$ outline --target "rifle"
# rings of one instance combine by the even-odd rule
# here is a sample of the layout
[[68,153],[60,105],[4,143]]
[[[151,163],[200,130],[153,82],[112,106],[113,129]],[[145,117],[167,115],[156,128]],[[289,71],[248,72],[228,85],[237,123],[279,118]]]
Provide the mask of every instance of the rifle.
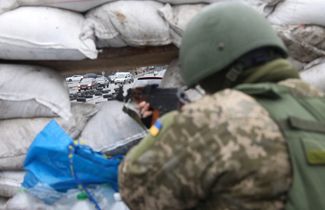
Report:
[[150,105],[150,109],[152,112],[152,116],[145,118],[141,118],[141,117],[135,107],[129,104],[133,104],[135,103],[126,103],[123,108],[124,113],[125,112],[138,122],[141,122],[148,128],[162,115],[173,110],[179,109],[183,104],[179,98],[179,90],[176,88],[159,88],[158,85],[146,85],[148,86],[134,88],[128,90],[126,97],[124,99],[125,102],[135,102],[136,105],[143,101],[147,101]]
[[182,104],[179,99],[178,94],[178,89],[176,88],[159,88],[158,85],[146,85],[148,86],[134,88],[132,89],[128,89],[126,98],[125,99],[126,102],[134,102],[137,104],[143,101],[145,101],[149,103],[152,111],[153,111],[152,122],[153,122],[162,115],[173,110],[175,110],[179,109],[182,105]]

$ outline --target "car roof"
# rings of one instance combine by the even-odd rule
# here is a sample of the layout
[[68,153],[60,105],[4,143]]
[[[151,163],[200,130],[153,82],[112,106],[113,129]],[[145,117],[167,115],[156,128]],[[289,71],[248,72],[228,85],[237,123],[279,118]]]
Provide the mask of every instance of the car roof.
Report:
[[144,76],[146,77],[140,77],[136,80],[135,81],[132,87],[132,88],[143,87],[147,85],[159,85],[161,83],[162,77]]
[[93,73],[88,73],[83,76],[85,78],[97,78],[97,74]]

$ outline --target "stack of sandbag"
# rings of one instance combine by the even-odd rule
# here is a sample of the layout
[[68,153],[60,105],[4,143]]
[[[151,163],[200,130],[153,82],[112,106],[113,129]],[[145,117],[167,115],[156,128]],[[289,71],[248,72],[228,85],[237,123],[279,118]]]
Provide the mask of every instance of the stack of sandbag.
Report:
[[304,67],[308,63],[320,57],[325,56],[325,36],[324,38],[325,30],[325,16],[323,12],[325,8],[325,2],[321,0],[285,0],[277,5],[274,11],[268,16],[268,20],[273,24],[275,29],[288,47],[291,57],[295,60],[302,63]]
[[[116,1],[110,0],[85,0],[81,1],[67,0],[49,0],[45,1],[39,0],[1,0],[0,5],[0,28],[4,29],[2,40],[0,35],[0,47],[7,49],[0,53],[0,58],[11,59],[44,59],[49,60],[54,59],[77,60],[87,57],[92,59],[96,58],[97,54],[94,43],[96,43],[97,48],[135,46],[135,47],[146,46],[156,46],[167,45],[173,42],[176,46],[180,45],[182,34],[188,22],[200,11],[206,6],[212,3],[219,3],[227,0],[155,0],[157,1],[125,0]],[[284,0],[231,0],[245,3],[256,9],[265,16],[269,16],[279,2]],[[79,13],[75,12],[85,12],[85,18]],[[9,30],[14,27],[17,30]]]
[[164,6],[164,4],[154,1],[117,1],[109,3],[103,5],[90,11],[86,14],[86,21],[84,25],[82,37],[84,39],[88,39],[91,37],[95,37],[99,47],[112,47],[135,46],[148,46],[167,45],[171,43],[169,32],[169,24],[158,14],[158,10]]
[[[97,50],[93,39],[81,39],[80,36],[85,19],[81,14],[61,9],[45,7],[20,7],[20,8],[6,12],[0,15],[0,49],[0,59],[29,60],[80,60],[86,58],[94,59],[97,58]],[[1,0],[0,5],[7,1]]]
[[[182,34],[188,22],[200,11],[206,6],[212,3],[218,3],[226,0],[170,0],[148,1],[130,1],[121,1],[109,2],[101,6],[87,12],[86,17],[86,21],[83,28],[82,37],[84,39],[92,38],[96,40],[97,47],[112,47],[135,46],[153,46],[166,45],[172,42],[176,47],[180,45]],[[270,0],[266,1],[258,0],[232,0],[247,4],[253,7],[266,16],[269,14],[280,0]]]
[[43,129],[48,122],[55,118],[59,123],[72,138],[77,139],[90,117],[96,113],[97,109],[95,105],[85,104],[70,103],[68,91],[64,78],[56,72],[43,67],[23,65],[4,64],[0,64],[0,198],[8,198],[14,195],[18,190],[23,177],[23,162],[29,147],[38,133]]
[[[123,103],[118,101],[108,101],[108,102],[97,105],[99,111],[89,120],[78,139],[80,144],[86,144],[98,151],[104,152],[108,156],[119,155],[123,155],[133,146],[139,142],[147,133],[146,129],[128,115],[122,111],[123,107]],[[9,171],[0,173],[0,194],[9,197],[16,195],[5,204],[5,209],[22,210],[27,209],[31,210],[44,209],[79,209],[77,208],[95,209],[92,203],[88,200],[81,202],[76,198],[80,191],[76,188],[65,193],[61,199],[51,205],[47,205],[31,194],[26,192],[21,192],[17,194],[24,177],[24,172]],[[102,186],[97,186],[92,193],[96,200],[102,208],[107,209],[126,210],[128,209],[124,203],[120,200],[113,200],[112,195],[112,190],[108,189]],[[45,188],[40,187],[37,193],[41,197],[58,196],[52,191],[46,190]],[[93,107],[96,105],[86,104],[73,104],[79,106]],[[71,136],[77,136],[76,133],[69,131]],[[80,125],[78,128],[78,134],[82,130]],[[68,125],[63,124],[60,125],[64,128]],[[83,112],[81,115],[91,114]],[[78,123],[84,119],[77,119]],[[46,139],[46,135],[42,138]],[[45,161],[52,162],[50,160]]]
[[274,25],[274,27],[278,32],[280,36],[288,47],[291,56],[300,67],[301,73],[301,77],[308,82],[320,88],[325,91],[324,80],[325,78],[323,77],[325,70],[323,70],[324,66],[325,50],[325,1],[321,0],[284,0],[283,2],[278,4],[274,11],[268,16],[268,20]]

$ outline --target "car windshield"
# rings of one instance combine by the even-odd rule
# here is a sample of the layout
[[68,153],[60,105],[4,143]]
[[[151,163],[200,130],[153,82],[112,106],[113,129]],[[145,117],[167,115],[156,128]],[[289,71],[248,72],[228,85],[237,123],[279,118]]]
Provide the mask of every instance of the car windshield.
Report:
[[92,82],[93,80],[93,78],[83,78],[80,82],[80,84],[88,84]]

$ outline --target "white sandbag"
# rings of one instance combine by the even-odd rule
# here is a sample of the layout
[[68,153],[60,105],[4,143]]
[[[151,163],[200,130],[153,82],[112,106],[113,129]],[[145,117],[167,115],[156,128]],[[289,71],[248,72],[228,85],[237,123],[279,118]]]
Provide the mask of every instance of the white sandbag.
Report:
[[123,107],[123,103],[118,101],[108,101],[108,102],[100,104],[100,109],[96,115],[88,122],[79,139],[86,144],[91,146],[95,150],[104,152],[110,154],[115,154],[121,152],[119,151],[125,152],[125,150],[132,146],[136,143],[146,135],[146,130],[141,126],[127,114],[122,111]]
[[6,59],[31,60],[80,60],[86,57],[93,59],[97,58],[97,52],[94,41],[91,39],[79,39],[81,29],[85,19],[81,14],[55,8],[41,7],[22,7],[5,13],[0,16],[0,27],[1,31],[0,36],[0,58]]
[[[120,45],[124,46],[124,43],[131,46],[143,46],[150,45],[154,46],[159,45],[166,45],[170,43],[169,28],[168,24],[162,19],[158,13],[158,9],[163,7],[162,3],[151,1],[118,1],[109,3],[90,11],[86,16],[86,21],[83,29],[82,38],[88,39],[94,36],[98,39],[108,42],[106,46]],[[115,39],[119,39],[118,44],[110,42]]]
[[92,39],[96,41],[96,45],[98,48],[113,47],[124,47],[128,45],[124,42],[119,33],[111,22],[110,19],[110,15],[105,8],[100,7],[100,8],[92,10],[93,11],[88,12],[86,16],[86,20],[82,29],[81,39]]
[[267,17],[268,16],[271,14],[279,3],[284,1],[286,0],[243,0],[243,4],[244,3],[252,7],[258,11],[261,14]]
[[300,72],[300,76],[303,80],[312,85],[320,89],[325,92],[325,58],[320,58],[310,63],[306,66],[305,67],[304,71]]
[[[168,23],[170,27],[170,32],[172,41],[175,45],[179,47],[181,43],[181,38],[184,30],[191,19],[205,7],[208,5],[206,4],[200,4],[178,5],[172,5],[166,4],[164,7],[159,9],[159,13]],[[232,0],[243,3],[253,8],[265,16],[272,12],[274,8],[277,4],[284,0]],[[214,0],[212,1],[191,1],[191,3],[198,3],[200,2],[217,3],[227,2],[231,0]],[[180,2],[170,0],[170,1],[166,0],[165,2],[174,3],[178,4]]]
[[4,171],[0,172],[0,197],[5,197],[9,198],[14,196],[19,190],[24,177],[25,173],[24,171]]
[[[35,118],[31,119],[22,119],[0,120],[0,170],[13,170],[22,169],[24,159],[27,151],[30,145],[36,136],[46,125],[52,118]],[[96,106],[91,104],[86,104],[72,103],[72,117],[67,121],[60,118],[55,118],[58,122],[72,138],[76,139],[86,124],[89,118],[94,115],[97,111]]]
[[212,3],[220,1],[221,0],[157,0],[164,3],[177,4],[186,4],[201,3]]
[[0,119],[20,118],[43,117],[50,117],[59,116],[65,119],[71,118],[71,110],[68,89],[64,78],[59,73],[44,67],[24,65],[0,64]]
[[291,25],[287,25],[279,26],[273,25],[274,29],[278,32],[278,34],[282,39],[288,48],[290,56],[292,56],[294,59],[304,63],[310,62],[322,56],[325,56],[325,28],[318,26],[311,26]]
[[84,12],[99,5],[109,2],[113,1],[115,0],[84,0],[80,1],[72,0],[1,0],[0,3],[0,14],[7,11],[12,10],[18,7],[23,6],[44,6],[61,8],[75,11]]
[[289,57],[288,60],[295,69],[299,71],[299,72],[303,70],[306,64],[306,63],[301,62],[291,57]]
[[276,24],[313,24],[325,26],[325,0],[286,0],[278,5],[275,10],[268,18],[271,23]]
[[181,39],[183,32],[185,29],[190,20],[200,11],[207,5],[203,4],[185,5],[173,6],[172,6],[168,4],[166,6],[162,8],[158,11],[161,16],[167,21],[170,27],[170,30],[172,41],[175,45],[179,47],[181,43]]

